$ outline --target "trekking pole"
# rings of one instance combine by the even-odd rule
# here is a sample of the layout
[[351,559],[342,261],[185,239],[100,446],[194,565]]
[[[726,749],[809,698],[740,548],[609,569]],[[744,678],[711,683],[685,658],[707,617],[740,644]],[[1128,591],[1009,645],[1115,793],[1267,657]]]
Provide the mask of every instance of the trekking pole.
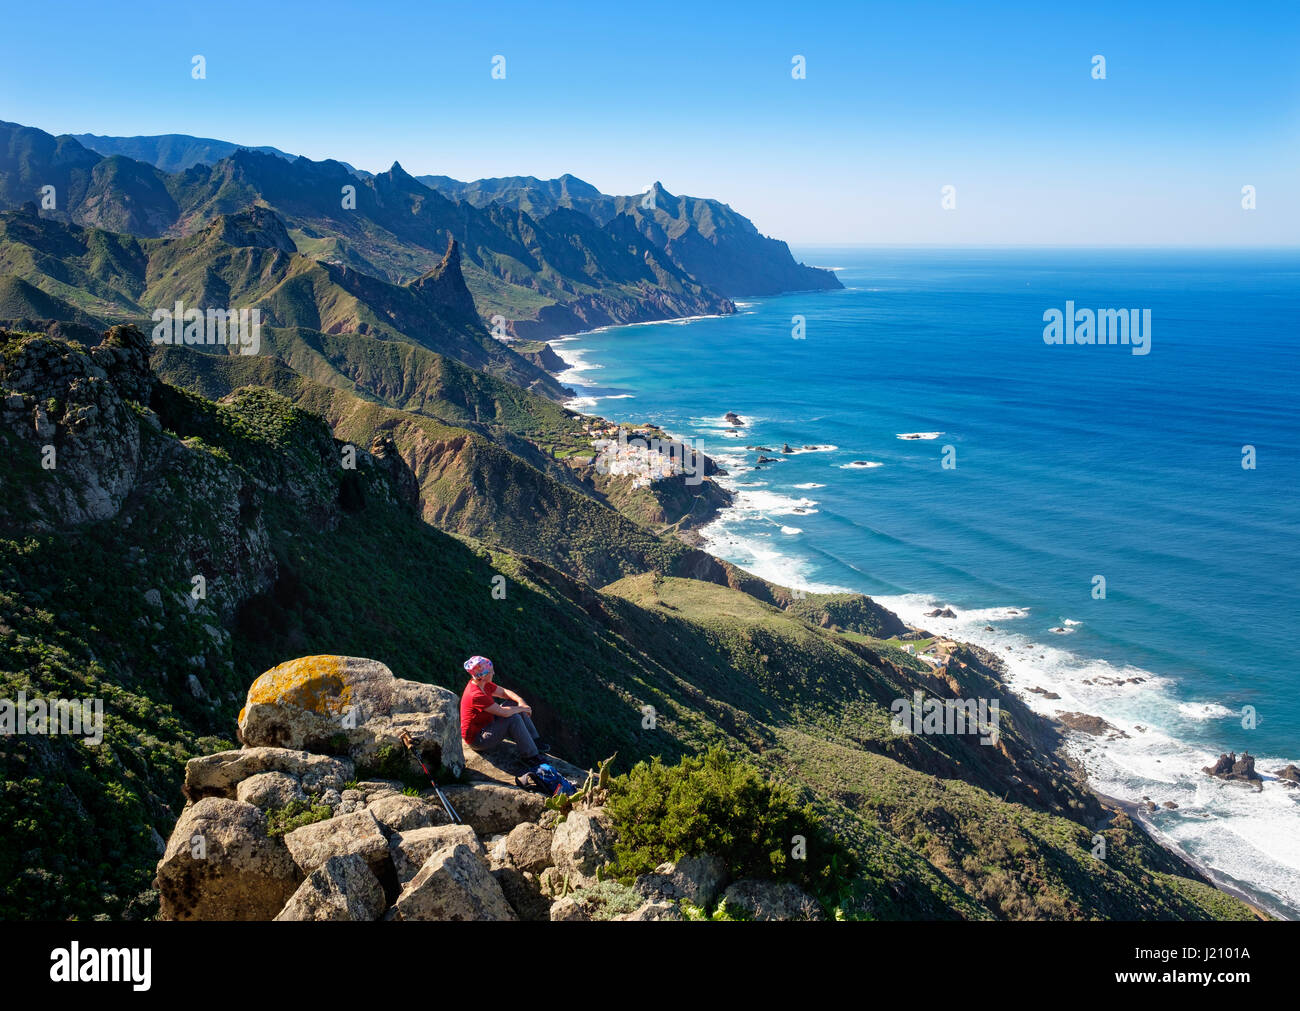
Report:
[[453,823],[460,824],[462,820],[440,789],[418,753],[413,748],[409,732],[403,732],[401,739],[404,745],[416,759],[425,775],[429,780],[445,810]]

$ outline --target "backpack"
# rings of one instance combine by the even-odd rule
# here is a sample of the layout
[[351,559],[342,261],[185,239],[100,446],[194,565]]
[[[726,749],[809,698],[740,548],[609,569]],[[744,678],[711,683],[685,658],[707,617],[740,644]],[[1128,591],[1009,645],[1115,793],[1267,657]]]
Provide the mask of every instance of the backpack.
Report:
[[549,796],[557,796],[561,794],[574,794],[577,788],[548,763],[542,763],[523,775],[522,779],[529,784],[531,788]]

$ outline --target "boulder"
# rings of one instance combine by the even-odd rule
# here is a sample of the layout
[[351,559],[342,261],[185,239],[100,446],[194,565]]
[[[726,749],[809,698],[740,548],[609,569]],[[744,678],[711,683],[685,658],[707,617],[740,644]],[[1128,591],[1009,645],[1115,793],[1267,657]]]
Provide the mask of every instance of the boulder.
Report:
[[305,801],[307,797],[296,777],[282,772],[266,772],[257,774],[239,783],[236,788],[236,796],[238,800],[265,809],[284,807],[292,801]]
[[277,914],[299,885],[301,875],[283,842],[266,835],[266,817],[257,807],[241,801],[215,797],[202,799],[183,810],[159,863],[154,887],[159,890],[161,920],[269,920]]
[[502,867],[491,871],[492,875],[498,882],[507,901],[522,921],[545,921],[550,919],[551,901],[542,894],[537,875],[514,867]]
[[[471,785],[460,785],[443,788],[444,795],[463,821],[472,827],[479,836],[486,837],[503,832],[508,832],[521,822],[535,822],[542,812],[545,802],[540,794],[494,783],[479,783]],[[428,790],[426,794],[435,798],[433,791]]]
[[724,861],[711,855],[683,858],[673,863],[665,863],[658,866],[653,873],[639,876],[635,883],[635,889],[649,900],[668,901],[684,900],[702,908],[712,905],[727,880],[727,867]]
[[579,886],[595,880],[595,873],[606,864],[611,855],[613,836],[608,817],[601,808],[573,812],[556,829],[552,837],[551,861],[560,873],[568,876],[571,886]]
[[463,843],[455,843],[436,850],[430,855],[416,876],[408,882],[395,903],[393,919],[402,920],[499,921],[517,919],[498,882],[490,873],[482,856]]
[[367,861],[359,854],[332,857],[307,877],[274,920],[281,921],[371,921],[379,919],[386,907],[383,889]]
[[566,896],[553,902],[550,907],[549,918],[551,922],[586,922],[591,920],[590,910],[584,901],[573,896]]
[[524,822],[515,826],[505,839],[505,852],[509,864],[521,870],[539,873],[552,863],[551,848],[553,833],[532,822]]
[[487,855],[480,841],[470,826],[450,824],[426,828],[420,828],[392,835],[389,846],[398,880],[404,884],[414,878],[432,853],[449,845],[464,844],[486,861]]
[[198,800],[211,795],[235,799],[239,783],[256,775],[267,772],[279,772],[295,777],[305,791],[314,793],[330,789],[340,790],[354,775],[354,764],[348,760],[275,747],[249,747],[193,758],[187,762],[183,791],[190,800]]
[[375,817],[367,809],[350,814],[338,815],[329,819],[300,827],[285,835],[284,841],[294,861],[304,874],[310,874],[332,857],[355,854],[363,857],[378,873],[389,856],[389,841]]
[[614,919],[624,921],[684,921],[685,917],[675,902],[667,901],[647,901],[632,913],[615,917]]
[[440,805],[418,797],[412,797],[399,794],[384,794],[369,803],[365,809],[389,832],[402,832],[449,823],[450,819]]
[[820,904],[792,883],[752,879],[746,879],[734,883],[725,890],[722,901],[728,912],[753,920],[825,920]]
[[459,725],[458,697],[444,688],[396,678],[382,662],[363,658],[322,655],[290,660],[262,674],[250,688],[238,719],[239,737],[246,746],[306,749],[336,754],[346,753],[360,767],[378,768],[408,761],[400,738],[403,731],[411,732],[427,766],[442,765],[456,775],[464,764]]

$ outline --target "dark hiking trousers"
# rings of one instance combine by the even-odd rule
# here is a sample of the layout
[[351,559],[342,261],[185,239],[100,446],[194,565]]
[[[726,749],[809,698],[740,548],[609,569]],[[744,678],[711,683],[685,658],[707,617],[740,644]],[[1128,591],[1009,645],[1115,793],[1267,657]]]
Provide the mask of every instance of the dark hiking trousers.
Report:
[[476,751],[489,751],[495,749],[507,738],[514,742],[519,755],[523,758],[528,759],[538,756],[538,751],[535,743],[541,736],[528,715],[520,713],[507,717],[496,716],[470,743]]

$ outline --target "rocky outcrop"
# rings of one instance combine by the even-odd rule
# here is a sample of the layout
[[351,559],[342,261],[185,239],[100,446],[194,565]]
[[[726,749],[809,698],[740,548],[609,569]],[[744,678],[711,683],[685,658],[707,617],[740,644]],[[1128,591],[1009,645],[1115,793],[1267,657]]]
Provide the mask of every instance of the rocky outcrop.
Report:
[[351,760],[314,754],[306,751],[273,747],[248,747],[195,758],[187,762],[183,789],[187,799],[196,800],[209,796],[235,798],[238,789],[244,782],[265,773],[280,773],[310,792],[320,792],[327,789],[342,790],[345,783],[353,778],[355,769]]
[[697,857],[690,857],[658,866],[653,873],[637,877],[635,884],[636,890],[652,903],[685,901],[702,908],[712,905],[727,880],[727,869],[724,860],[708,855]]
[[309,874],[333,857],[355,855],[363,857],[376,870],[381,872],[389,857],[389,841],[380,824],[370,812],[366,810],[336,817],[306,825],[289,832],[283,839],[294,861],[304,874]]
[[[603,805],[610,794],[608,762],[586,777],[584,789],[563,808],[547,808],[541,795],[502,782],[503,770],[476,753],[457,783],[442,788],[464,822],[455,825],[429,789],[417,795],[399,779],[355,779],[377,741],[386,742],[395,725],[418,726],[437,736],[447,715],[440,697],[420,691],[428,687],[398,680],[376,661],[342,657],[313,657],[276,667],[255,681],[239,725],[247,746],[193,759],[186,765],[184,791],[188,801],[160,858],[155,881],[162,919],[318,921],[405,920],[682,920],[685,906],[709,910],[729,878],[724,860],[706,854],[662,864],[630,885],[610,878],[616,831]],[[752,880],[730,895],[740,918],[813,918],[799,890]],[[349,737],[340,718],[342,740],[328,739],[327,746],[356,752],[347,756],[255,742],[274,740],[314,744],[350,705],[378,714],[367,738]],[[582,779],[581,771],[557,758],[553,761],[572,778]],[[418,710],[419,699],[431,700],[432,710]],[[404,774],[400,762],[394,761],[392,775]]]
[[1245,751],[1239,758],[1234,751],[1227,754],[1221,754],[1214,766],[1204,767],[1202,771],[1212,776],[1228,781],[1243,782],[1262,785],[1262,778],[1255,768],[1255,758]]
[[1278,777],[1286,786],[1295,786],[1300,785],[1300,769],[1294,764],[1289,764],[1281,769],[1275,770],[1274,775]]
[[480,784],[473,786],[451,786],[442,791],[463,821],[482,837],[510,831],[521,822],[534,821],[543,813],[544,801],[540,794],[529,792],[513,787],[496,784]]
[[722,904],[731,915],[750,920],[824,920],[825,916],[816,900],[791,883],[746,879],[730,885],[723,894]]
[[155,884],[160,894],[160,918],[166,920],[268,920],[276,916],[299,885],[302,876],[281,839],[268,838],[266,818],[258,808],[240,801],[209,797],[187,808],[175,827],[159,865]]
[[555,830],[551,844],[551,859],[558,872],[568,876],[572,885],[594,881],[597,871],[602,869],[612,854],[613,839],[608,817],[601,808],[589,811],[573,811]]
[[284,663],[261,675],[250,688],[238,721],[240,738],[246,746],[302,749],[347,755],[361,767],[378,767],[404,755],[401,733],[409,732],[416,740],[427,764],[444,766],[455,775],[464,764],[459,728],[458,698],[445,688],[397,679],[386,665],[370,659],[324,655],[306,657]]
[[390,850],[398,881],[404,883],[414,878],[432,853],[450,845],[466,845],[486,862],[487,854],[477,834],[468,825],[443,825],[394,834],[390,840]]
[[364,857],[353,855],[332,857],[306,879],[274,919],[278,921],[369,921],[378,919],[385,910],[384,890]]
[[493,877],[479,854],[463,843],[454,843],[436,850],[429,856],[419,872],[405,887],[394,905],[393,919],[473,921],[488,920],[516,920],[517,916],[507,901],[498,881]]

